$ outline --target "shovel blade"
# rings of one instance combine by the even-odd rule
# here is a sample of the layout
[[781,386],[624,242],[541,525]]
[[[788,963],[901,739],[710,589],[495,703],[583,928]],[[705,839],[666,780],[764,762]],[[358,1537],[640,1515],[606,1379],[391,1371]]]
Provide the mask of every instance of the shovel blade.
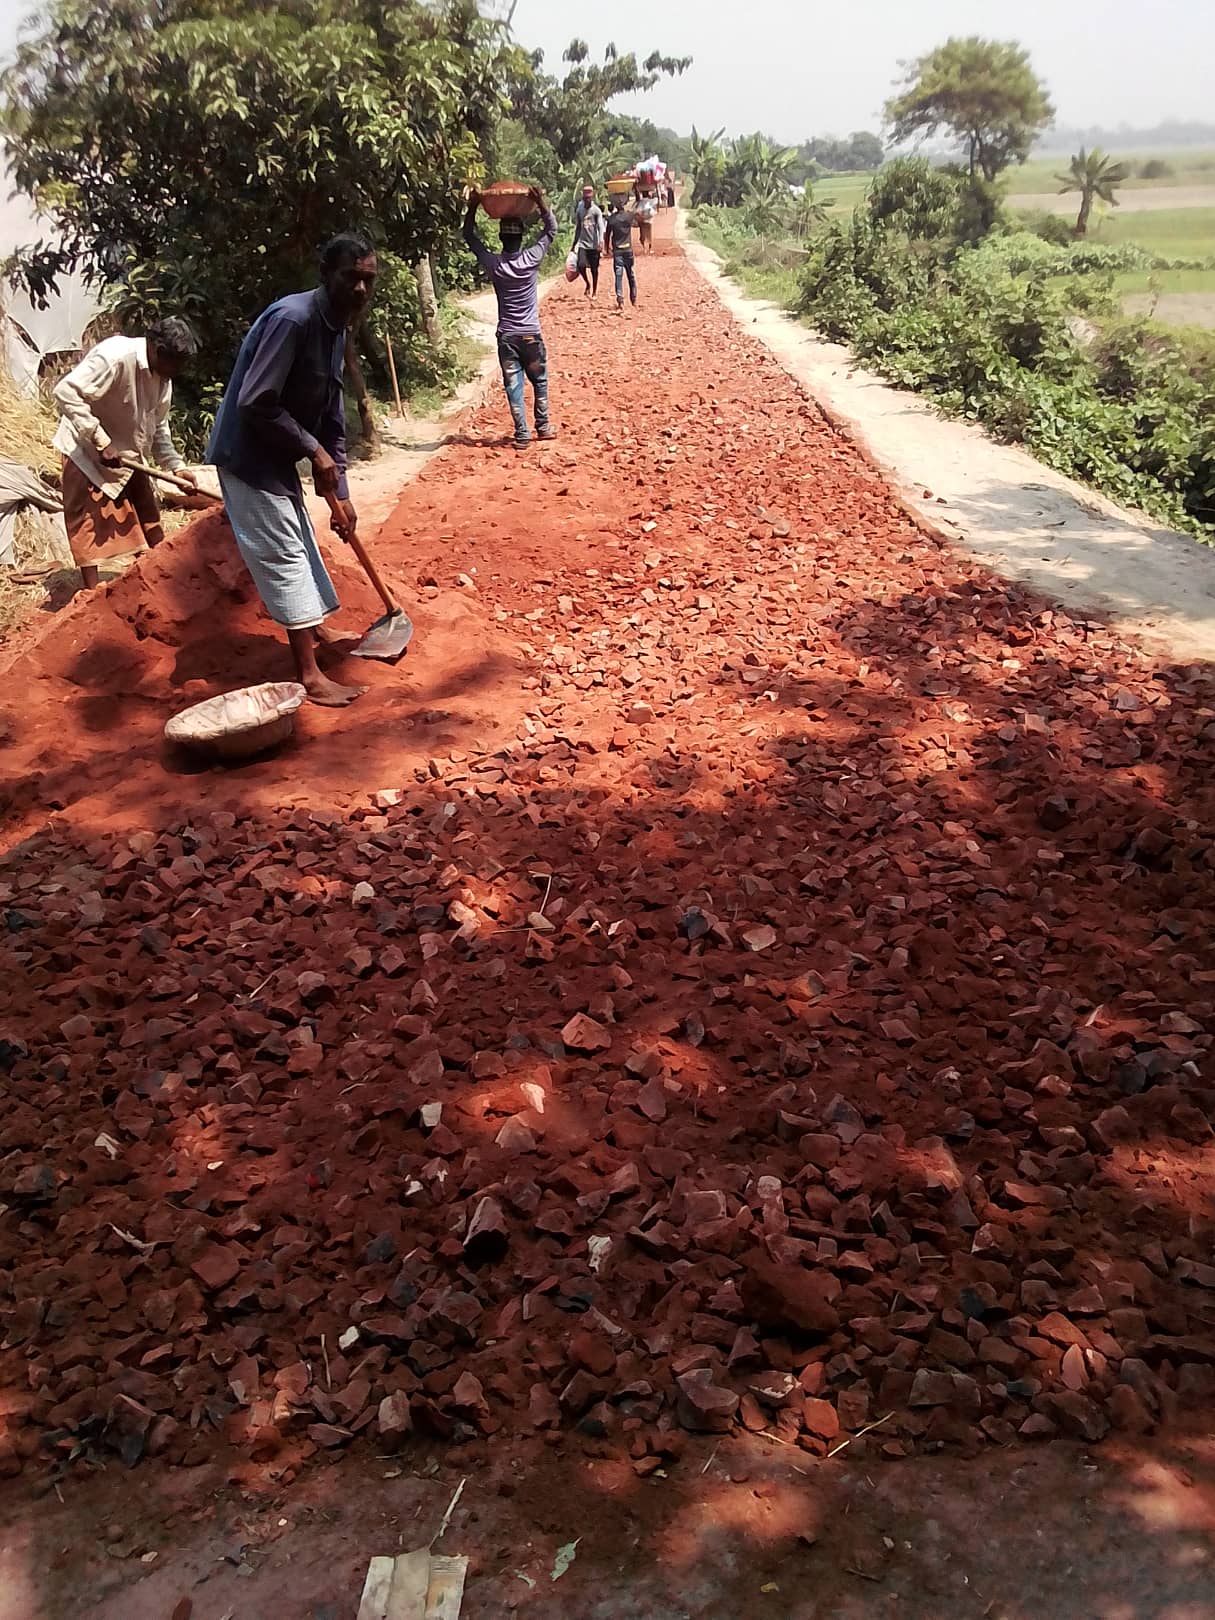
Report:
[[404,653],[412,638],[414,629],[412,621],[403,610],[384,615],[372,624],[359,642],[347,650],[350,656],[393,662]]

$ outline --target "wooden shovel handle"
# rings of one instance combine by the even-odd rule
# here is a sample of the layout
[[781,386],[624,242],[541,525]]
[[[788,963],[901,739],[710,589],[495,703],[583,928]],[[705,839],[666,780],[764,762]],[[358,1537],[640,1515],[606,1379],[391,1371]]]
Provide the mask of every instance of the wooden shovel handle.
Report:
[[203,497],[214,501],[219,498],[208,492],[190,484],[172,472],[151,466],[133,456],[124,456],[120,458],[121,465],[130,470],[142,472],[154,480],[168,484],[185,494]]
[[365,549],[356,529],[351,531],[346,523],[339,499],[334,492],[327,492],[325,498],[330,508],[336,530],[351,548],[367,576],[380,597],[388,614],[400,613],[401,609],[382,580],[374,564]]

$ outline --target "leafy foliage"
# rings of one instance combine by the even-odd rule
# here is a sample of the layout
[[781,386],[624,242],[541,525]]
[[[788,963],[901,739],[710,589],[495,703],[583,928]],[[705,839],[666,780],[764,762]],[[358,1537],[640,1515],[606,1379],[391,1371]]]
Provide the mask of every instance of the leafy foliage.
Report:
[[109,286],[120,318],[133,324],[170,311],[193,319],[204,342],[193,383],[198,406],[223,378],[248,321],[271,299],[313,281],[317,246],[341,228],[363,227],[381,247],[410,261],[435,248],[457,221],[461,187],[484,174],[479,144],[488,138],[500,106],[498,33],[469,0],[299,0],[274,8],[232,0],[57,0],[44,23],[21,48],[3,82],[4,122],[16,180],[54,221],[60,240],[28,250],[19,267],[34,297],[45,295],[60,271],[80,267]]
[[798,159],[796,181],[826,172],[863,172],[875,170],[880,167],[884,156],[884,147],[880,136],[868,131],[859,131],[842,140],[832,137],[817,137],[803,143],[797,150]]
[[773,197],[777,189],[783,189],[787,198],[797,158],[796,149],[780,147],[758,132],[723,144],[721,131],[702,137],[694,127],[691,139],[690,169],[693,181],[692,206],[739,207],[749,195]]
[[[802,276],[800,307],[827,336],[847,343],[860,358],[903,386],[930,394],[945,410],[982,422],[999,437],[1022,442],[1046,463],[1174,523],[1215,539],[1215,354],[1196,355],[1146,322],[1120,320],[1110,289],[1093,272],[1120,269],[1139,248],[1057,247],[1030,233],[994,235],[975,246],[960,235],[948,188],[961,177],[939,176],[909,161],[896,177],[882,170],[865,206],[815,238]],[[1075,276],[1086,276],[1084,305],[1099,321],[1100,340],[1087,348],[1075,330]]]
[[952,39],[909,65],[903,89],[886,103],[885,114],[895,142],[946,131],[962,145],[969,171],[992,183],[1010,164],[1025,162],[1037,135],[1052,121],[1054,111],[1044,88],[1032,70],[1026,50],[1015,44],[973,37]]
[[586,181],[596,183],[665,145],[668,162],[678,161],[673,147],[677,138],[647,122],[611,114],[607,105],[616,96],[649,90],[661,77],[681,74],[692,60],[651,53],[640,64],[633,53],[622,55],[609,45],[601,63],[590,62],[587,44],[575,38],[563,54],[565,70],[560,79],[543,70],[543,53],[512,50],[505,59],[509,115],[491,149],[497,169],[539,181],[556,197],[572,202],[578,188]]

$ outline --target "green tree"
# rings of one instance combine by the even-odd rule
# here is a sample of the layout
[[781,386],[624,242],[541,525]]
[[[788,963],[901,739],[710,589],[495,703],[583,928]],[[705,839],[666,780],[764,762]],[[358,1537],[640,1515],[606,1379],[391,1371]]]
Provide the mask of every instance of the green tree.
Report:
[[1075,237],[1086,236],[1094,201],[1099,199],[1113,206],[1120,206],[1114,189],[1127,180],[1130,170],[1128,164],[1111,159],[1099,146],[1088,151],[1082,146],[1079,153],[1071,157],[1069,171],[1056,177],[1061,181],[1060,195],[1076,190],[1081,192],[1080,206],[1074,229]]
[[560,80],[543,70],[543,52],[513,52],[509,64],[509,88],[512,116],[533,136],[547,141],[562,168],[577,164],[603,137],[608,103],[617,96],[649,90],[662,76],[681,74],[690,64],[691,58],[673,58],[653,51],[640,65],[634,53],[621,54],[609,44],[600,63],[590,62],[586,43],[575,38],[562,54],[566,69]]
[[689,166],[693,185],[692,206],[715,206],[723,203],[726,177],[726,153],[721,141],[725,130],[719,130],[710,135],[702,136],[693,125]]
[[787,185],[772,176],[749,186],[742,199],[743,218],[748,230],[757,237],[762,245],[772,238],[783,235],[790,222],[793,201]]
[[992,184],[1009,165],[1025,161],[1038,134],[1049,125],[1055,113],[1045,89],[1033,71],[1026,51],[1016,44],[973,37],[952,39],[908,65],[903,89],[886,103],[885,114],[893,140],[900,143],[946,131],[963,146],[970,174]]
[[751,191],[765,193],[782,187],[787,195],[797,160],[797,149],[780,147],[758,132],[722,145],[722,130],[703,137],[693,128],[690,161],[693,183],[693,205],[740,207]]
[[16,182],[54,222],[59,239],[24,252],[18,268],[34,297],[44,296],[61,272],[78,267],[111,287],[118,312],[132,322],[169,310],[193,318],[205,340],[195,387],[221,381],[247,322],[272,299],[313,279],[318,245],[341,228],[363,227],[383,249],[414,265],[438,246],[458,222],[462,187],[483,178],[481,151],[502,109],[501,33],[469,0],[299,0],[273,7],[242,0],[54,0],[0,82],[1,118]]
[[491,164],[502,174],[517,174],[543,183],[560,205],[571,204],[582,183],[596,183],[649,154],[645,149],[656,128],[612,113],[608,105],[616,96],[647,91],[663,76],[683,73],[691,60],[652,53],[639,63],[634,53],[621,54],[609,44],[600,63],[590,62],[587,44],[575,38],[562,54],[565,70],[560,79],[544,71],[543,53],[513,49],[504,59],[509,110],[489,153]]

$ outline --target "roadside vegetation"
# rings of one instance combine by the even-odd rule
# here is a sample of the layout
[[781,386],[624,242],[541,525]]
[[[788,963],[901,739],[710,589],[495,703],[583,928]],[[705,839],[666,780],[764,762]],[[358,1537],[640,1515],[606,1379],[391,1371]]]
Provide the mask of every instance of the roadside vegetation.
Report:
[[0,78],[0,124],[15,180],[55,225],[55,239],[33,245],[10,268],[36,299],[52,291],[63,271],[82,269],[104,286],[111,311],[128,330],[168,312],[192,319],[203,341],[198,363],[178,388],[178,440],[191,453],[200,450],[241,337],[252,318],[276,296],[313,283],[318,247],[340,229],[364,229],[380,251],[383,287],[359,341],[369,380],[388,395],[387,336],[405,393],[450,389],[461,373],[459,350],[433,299],[475,285],[475,264],[458,236],[466,187],[516,173],[547,186],[562,214],[576,184],[643,156],[654,126],[608,114],[608,102],[685,69],[686,59],[608,51],[596,62],[582,41],[572,40],[555,75],[470,0],[295,0],[287,8],[221,0],[55,0],[31,20],[11,68]]
[[1022,217],[1008,205],[1009,181],[1052,109],[1018,48],[971,39],[952,42],[914,64],[886,112],[894,136],[952,136],[962,160],[938,167],[921,157],[895,157],[873,175],[821,178],[802,195],[777,198],[768,176],[781,173],[783,154],[751,144],[766,159],[731,202],[705,197],[693,212],[693,228],[747,290],[792,308],[827,338],[847,344],[862,362],[901,386],[930,395],[944,412],[976,421],[1001,440],[1023,444],[1045,463],[1169,524],[1215,542],[1215,333],[1166,328],[1121,306],[1127,292],[1143,294],[1149,306],[1169,289],[1215,281],[1215,228],[1203,233],[1202,208],[1114,213],[1122,186],[1147,167],[1146,184],[1172,179],[1161,158],[1133,164],[1094,147],[1051,165],[1052,188],[1071,212],[1037,210]]

